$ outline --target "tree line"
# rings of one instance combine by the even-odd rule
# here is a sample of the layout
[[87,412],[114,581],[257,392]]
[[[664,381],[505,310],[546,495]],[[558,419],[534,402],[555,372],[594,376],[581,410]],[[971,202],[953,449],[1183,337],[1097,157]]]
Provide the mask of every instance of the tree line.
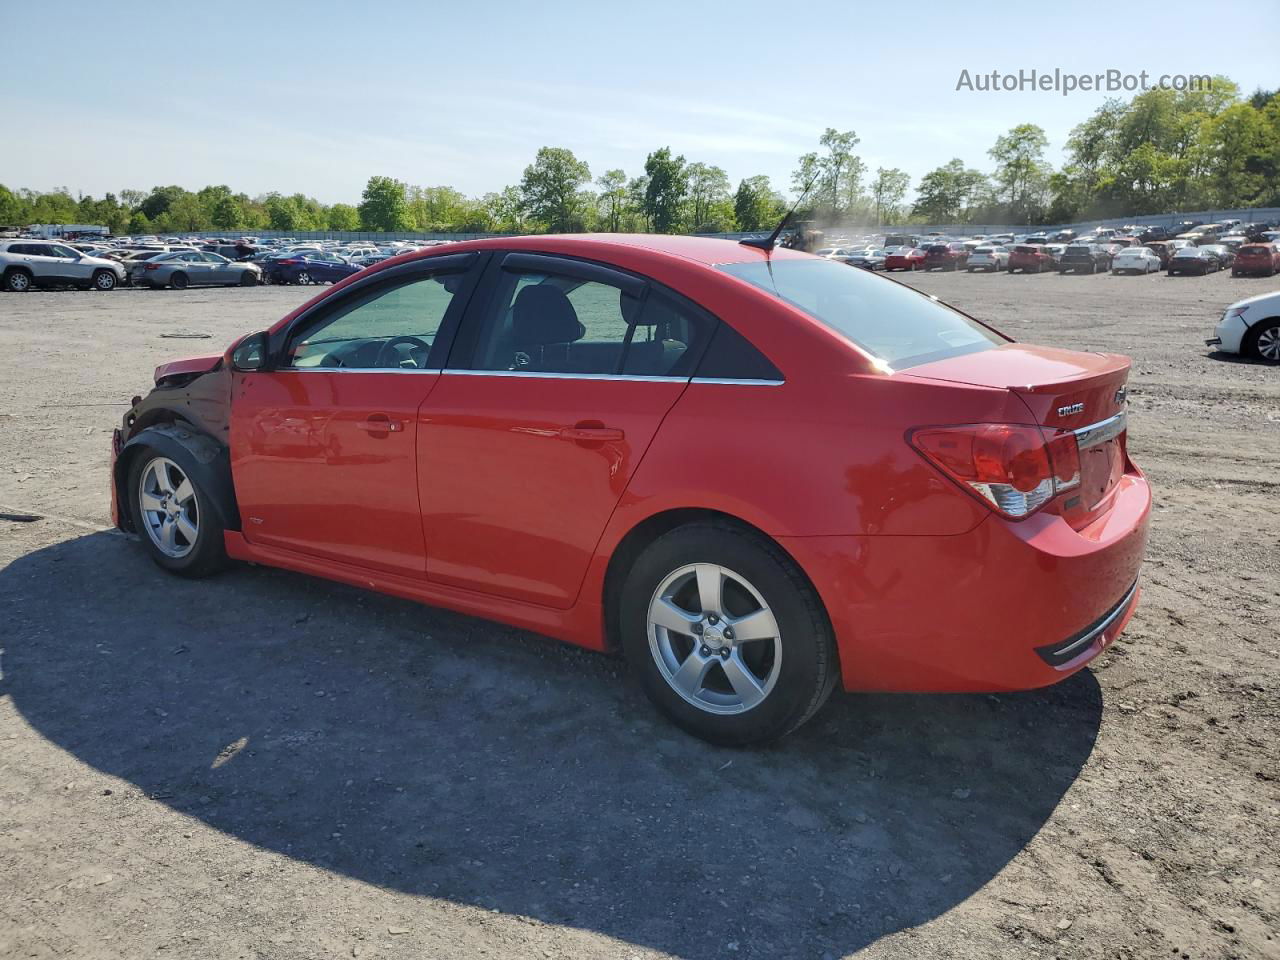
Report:
[[[909,204],[911,179],[897,167],[870,170],[855,150],[861,141],[853,130],[826,129],[818,139],[818,148],[799,157],[790,184],[793,197],[804,196],[798,218],[850,224],[969,223],[1053,223],[1180,210],[1280,205],[1280,92],[1258,91],[1246,99],[1226,77],[1217,77],[1211,88],[1197,91],[1150,90],[1128,100],[1108,100],[1070,133],[1063,166],[1055,171],[1043,157],[1049,141],[1037,124],[1020,123],[998,138],[988,152],[994,168],[983,172],[954,159],[923,175]],[[107,193],[100,199],[60,189],[44,193],[0,186],[0,224],[102,223],[118,234],[172,233],[214,230],[488,232],[721,232],[766,230],[775,225],[789,203],[764,174],[741,179],[735,187],[721,166],[688,160],[665,146],[650,152],[636,176],[615,168],[596,174],[567,147],[541,147],[517,184],[473,198],[449,186],[417,186],[384,176],[370,177],[359,202],[325,205],[300,193],[250,196],[219,184],[193,192],[175,185]]]

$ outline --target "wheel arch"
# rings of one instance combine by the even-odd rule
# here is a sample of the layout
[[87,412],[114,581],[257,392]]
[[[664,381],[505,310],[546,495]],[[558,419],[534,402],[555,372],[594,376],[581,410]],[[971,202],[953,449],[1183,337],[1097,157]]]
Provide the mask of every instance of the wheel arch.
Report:
[[112,477],[121,527],[132,532],[136,529],[132,512],[132,498],[127,487],[133,463],[146,449],[170,456],[185,454],[193,463],[193,480],[205,491],[225,530],[239,530],[241,525],[231,472],[229,452],[225,446],[209,435],[200,431],[171,410],[160,408],[146,412],[147,422],[136,428],[117,456]]
[[1271,315],[1250,323],[1245,333],[1241,339],[1242,353],[1256,356],[1258,351],[1257,342],[1264,328],[1271,324],[1280,324],[1280,315]]
[[[820,592],[798,560],[775,538],[756,525],[732,513],[705,507],[673,507],[654,512],[636,522],[620,537],[610,553],[605,567],[600,595],[602,604],[604,644],[606,650],[617,653],[621,648],[619,613],[621,592],[628,571],[643,551],[663,535],[679,527],[700,522],[718,522],[744,530],[767,541],[787,558],[810,589],[829,626],[832,622]],[[839,653],[837,648],[837,670]]]

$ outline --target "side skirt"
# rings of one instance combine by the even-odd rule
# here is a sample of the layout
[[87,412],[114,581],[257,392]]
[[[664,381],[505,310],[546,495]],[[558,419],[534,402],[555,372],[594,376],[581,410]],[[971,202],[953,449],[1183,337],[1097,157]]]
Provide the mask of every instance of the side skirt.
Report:
[[226,531],[223,538],[228,555],[235,559],[319,577],[535,632],[552,638],[597,651],[604,651],[603,615],[599,605],[579,602],[566,611],[489,595],[423,580],[313,557],[284,549],[250,544],[239,531]]

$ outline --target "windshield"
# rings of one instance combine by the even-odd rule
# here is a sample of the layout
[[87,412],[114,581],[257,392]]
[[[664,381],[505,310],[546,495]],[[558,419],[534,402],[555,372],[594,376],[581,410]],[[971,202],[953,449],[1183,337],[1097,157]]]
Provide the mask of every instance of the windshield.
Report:
[[752,284],[813,316],[894,370],[952,356],[984,350],[1005,342],[1003,337],[910,287],[829,260],[804,260],[762,261],[721,265],[722,270]]

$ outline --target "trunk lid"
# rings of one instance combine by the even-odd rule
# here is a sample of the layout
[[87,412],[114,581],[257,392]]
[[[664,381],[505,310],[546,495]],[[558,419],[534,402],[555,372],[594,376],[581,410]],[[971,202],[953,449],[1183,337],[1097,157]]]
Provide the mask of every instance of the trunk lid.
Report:
[[901,371],[904,376],[1006,389],[1022,399],[1035,423],[1045,428],[1046,437],[1058,430],[1074,431],[1079,445],[1081,486],[1063,497],[1060,512],[1077,527],[1092,520],[1109,505],[1109,497],[1123,475],[1127,461],[1124,411],[1131,360],[1121,355],[1080,352],[1012,343],[991,349],[927,363]]

